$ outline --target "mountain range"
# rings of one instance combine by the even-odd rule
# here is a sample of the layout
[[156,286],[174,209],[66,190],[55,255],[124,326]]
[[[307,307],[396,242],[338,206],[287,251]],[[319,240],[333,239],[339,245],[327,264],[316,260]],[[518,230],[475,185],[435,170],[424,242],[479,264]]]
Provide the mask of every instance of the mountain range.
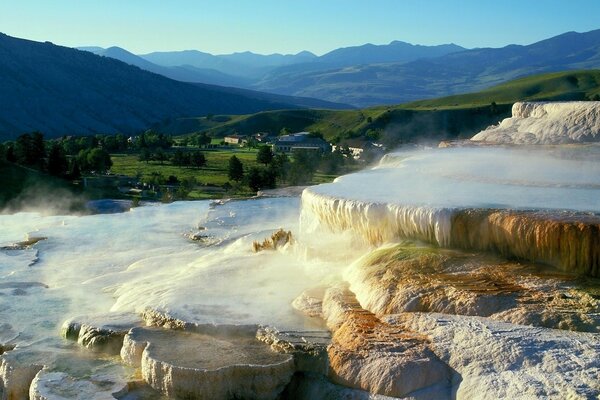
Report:
[[108,57],[101,57],[88,52],[55,45],[48,42],[44,43],[15,38],[0,33],[0,140],[13,138],[22,133],[39,130],[49,137],[61,135],[122,132],[133,133],[147,128],[151,125],[175,117],[215,114],[242,114],[268,110],[307,107],[332,108],[348,108],[346,106],[318,100],[298,98],[204,84],[193,84],[176,81]]
[[[143,54],[134,62],[118,55],[113,56],[127,62],[160,73],[156,67],[183,68],[188,73],[195,72],[194,78],[178,76],[172,71],[164,74],[178,80],[209,83],[247,88],[278,94],[309,97],[351,104],[357,107],[392,104],[476,91],[513,79],[537,73],[600,67],[600,29],[584,33],[570,32],[528,45],[511,45],[501,48],[488,48],[466,49],[454,44],[434,46],[420,46],[398,41],[383,45],[368,44],[337,49],[319,57],[306,51],[293,55],[273,55],[263,56],[247,52],[227,55],[213,55],[197,51],[166,52]],[[141,66],[144,61],[152,63],[153,67]],[[110,49],[94,49],[98,53]]]
[[118,48],[87,47],[80,50],[0,35],[0,140],[14,137],[24,132],[39,130],[49,136],[115,132],[134,133],[165,121],[214,114],[246,114],[268,110],[307,108],[333,109],[352,108],[346,104],[358,106],[386,105],[476,91],[516,78],[544,72],[600,68],[600,30],[583,33],[570,32],[526,46],[512,45],[501,48],[465,49],[457,45],[419,46],[397,41],[379,46],[369,44],[335,50],[320,57],[306,51],[293,55],[260,55],[247,52],[217,56],[197,51],[152,53],[139,56]]

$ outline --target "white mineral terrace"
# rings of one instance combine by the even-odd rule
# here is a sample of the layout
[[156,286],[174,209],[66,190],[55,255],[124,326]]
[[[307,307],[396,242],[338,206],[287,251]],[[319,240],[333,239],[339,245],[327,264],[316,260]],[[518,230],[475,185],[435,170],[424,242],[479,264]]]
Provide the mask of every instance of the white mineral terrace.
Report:
[[302,230],[317,232],[322,226],[335,232],[349,231],[369,243],[375,245],[401,238],[416,239],[442,246],[498,251],[506,255],[540,261],[560,268],[598,276],[600,265],[599,235],[600,219],[597,215],[600,211],[600,162],[598,158],[564,159],[559,155],[532,149],[513,150],[494,148],[448,148],[391,154],[378,167],[338,178],[334,183],[307,188],[302,195]]
[[[558,151],[453,148],[392,154],[379,167],[340,178],[335,182],[306,189],[300,199],[291,197],[222,202],[184,202],[139,207],[123,213],[80,216],[46,216],[35,212],[0,216],[0,398],[48,400],[117,398],[131,400],[176,398],[219,399],[352,399],[553,398],[597,398],[600,392],[598,279],[560,273],[550,266],[525,262],[531,260],[594,277],[600,270],[600,163],[584,149],[571,151],[568,160]],[[285,238],[274,250],[260,244],[280,229]],[[392,241],[376,251],[370,246]],[[355,245],[357,237],[370,245]],[[520,258],[508,263],[506,255]]]
[[582,101],[580,102],[518,102],[513,105],[512,112],[512,117],[503,120],[499,125],[491,127],[474,136],[471,140],[498,143],[533,144],[552,144],[598,142],[600,138],[600,101]]

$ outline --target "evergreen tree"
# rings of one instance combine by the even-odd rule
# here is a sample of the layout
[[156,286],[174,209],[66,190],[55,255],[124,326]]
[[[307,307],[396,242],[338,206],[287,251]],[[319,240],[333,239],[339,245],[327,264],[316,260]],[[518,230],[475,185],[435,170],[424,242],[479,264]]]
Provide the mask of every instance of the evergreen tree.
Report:
[[277,178],[284,182],[286,182],[288,178],[289,174],[290,166],[290,161],[288,156],[284,153],[280,153],[274,156],[272,165],[276,173]]
[[41,169],[44,167],[44,162],[46,154],[45,149],[45,144],[42,133],[36,132],[32,134],[24,134],[19,136],[16,141],[14,150],[16,162],[19,164],[27,166],[34,167]]
[[171,158],[173,165],[180,166],[180,167],[186,165],[188,160],[187,159],[186,155],[182,150],[178,149],[173,153],[172,160]]
[[71,163],[69,174],[70,179],[75,180],[76,180],[81,178],[81,171],[79,165],[79,164],[76,158],[72,158]]
[[206,159],[203,153],[199,151],[197,151],[192,153],[190,158],[191,162],[191,165],[199,169],[200,168],[206,165]]
[[270,146],[260,146],[257,155],[257,159],[256,157],[257,162],[267,165],[271,163],[273,159],[273,154],[272,150]]
[[207,132],[203,132],[198,135],[197,138],[197,145],[200,147],[204,147],[210,144],[212,140],[206,133]]
[[38,132],[34,132],[32,135],[32,145],[31,152],[32,164],[29,164],[35,166],[40,169],[44,169],[45,163],[46,151],[44,137],[42,133]]
[[149,160],[150,162],[151,157],[151,154],[148,148],[146,147],[142,147],[138,156],[138,160],[141,161],[145,161],[147,164]]
[[56,176],[64,175],[67,172],[68,164],[63,148],[59,142],[53,142],[50,149],[48,156],[47,169],[49,174]]
[[247,177],[247,182],[252,191],[259,191],[262,186],[262,176],[260,168],[256,167],[252,167],[248,172]]
[[21,134],[16,140],[14,148],[15,162],[22,165],[32,165],[33,162],[32,157],[32,138],[30,134]]
[[160,162],[161,166],[167,159],[167,156],[162,147],[159,147],[156,151],[154,155],[154,159]]
[[10,143],[6,145],[6,149],[5,156],[6,161],[13,163],[15,163],[17,160],[15,153],[14,146],[12,143]]
[[242,180],[244,175],[243,165],[241,161],[234,155],[229,159],[228,174],[229,179],[238,182]]

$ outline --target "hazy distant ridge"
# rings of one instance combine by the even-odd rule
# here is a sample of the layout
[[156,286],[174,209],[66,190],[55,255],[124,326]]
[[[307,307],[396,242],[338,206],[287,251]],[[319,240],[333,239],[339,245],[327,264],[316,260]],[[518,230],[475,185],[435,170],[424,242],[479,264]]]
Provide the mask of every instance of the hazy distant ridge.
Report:
[[108,57],[100,57],[89,52],[54,45],[15,38],[0,33],[0,139],[14,137],[21,133],[38,130],[49,136],[118,132],[133,133],[170,118],[211,114],[238,114],[285,108],[297,108],[296,102],[324,107],[337,105],[316,100],[276,96],[248,91],[236,91],[208,85],[194,85],[175,81]]
[[[500,48],[465,49],[452,43],[436,46],[423,46],[397,41],[384,45],[368,44],[337,49],[321,56],[306,52],[302,52],[295,55],[259,55],[249,52],[226,55],[214,55],[193,50],[188,51],[149,53],[139,57],[162,67],[172,68],[184,66],[225,74],[217,77],[205,75],[202,80],[192,80],[196,82],[210,82],[288,95],[312,97],[337,102],[349,103],[361,107],[382,104],[395,104],[404,102],[470,92],[484,89],[509,80],[538,73],[600,67],[600,30],[583,33],[570,32],[529,45],[510,45]],[[193,81],[188,77],[180,76],[174,79]]]

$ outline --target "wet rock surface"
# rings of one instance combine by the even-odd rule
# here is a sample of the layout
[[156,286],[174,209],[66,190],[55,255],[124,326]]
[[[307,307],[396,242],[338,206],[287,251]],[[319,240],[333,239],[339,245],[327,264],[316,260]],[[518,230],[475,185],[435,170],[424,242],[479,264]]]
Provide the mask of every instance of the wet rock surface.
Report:
[[600,340],[596,334],[563,331],[523,326],[494,321],[486,318],[458,316],[432,313],[405,313],[384,318],[391,326],[401,326],[429,337],[433,344],[432,349],[441,359],[457,372],[459,380],[456,390],[456,398],[470,399],[515,398],[588,399],[597,397],[600,393],[600,357]]
[[127,391],[127,382],[120,380],[115,381],[113,377],[99,375],[89,379],[78,379],[62,372],[50,372],[45,369],[43,369],[37,373],[30,386],[29,391],[29,400],[60,400],[64,399],[97,400],[115,398],[115,395]]
[[597,279],[574,277],[541,265],[506,261],[493,256],[440,249],[407,243],[376,250],[353,265],[345,274],[361,305],[379,316],[404,312],[437,312],[451,314],[482,316],[507,322],[551,328],[593,332],[600,332],[600,302],[591,288],[600,286]]
[[324,304],[324,314],[333,332],[332,344],[328,348],[328,353],[330,366],[329,377],[333,383],[391,397],[407,397],[416,392],[425,391],[439,398],[447,397],[451,390],[451,383],[453,372],[444,362],[439,359],[431,349],[429,339],[425,336],[382,321],[373,314],[362,308],[352,293],[345,287],[340,285],[329,289],[325,295]]
[[275,399],[283,390],[293,374],[294,365],[292,356],[274,352],[266,345],[257,340],[253,335],[240,335],[239,330],[230,335],[218,335],[203,333],[201,328],[194,330],[172,330],[160,328],[134,328],[126,336],[121,354],[125,362],[141,368],[142,378],[151,386],[167,396],[181,398],[216,399],[240,398],[255,399]]
[[331,334],[327,331],[291,331],[281,332],[273,328],[263,327],[257,331],[256,338],[260,341],[270,346],[272,350],[278,353],[292,355],[294,362],[294,368],[295,372],[310,373],[326,376],[328,373],[329,364],[327,352],[327,347],[331,341]]
[[41,357],[37,357],[19,349],[15,349],[2,355],[0,362],[0,394],[2,399],[17,400],[25,400],[29,398],[29,388],[33,379],[36,375],[43,367]]
[[133,327],[142,325],[142,321],[140,317],[134,314],[128,313],[110,313],[101,315],[76,317],[65,321],[61,328],[61,334],[64,338],[72,340],[89,349],[114,355],[119,355],[123,344],[123,339],[128,331]]
[[30,236],[28,235],[26,239],[22,241],[14,243],[8,245],[0,246],[0,250],[5,251],[25,250],[30,248],[36,244],[41,241],[47,240],[47,237],[42,237]]

